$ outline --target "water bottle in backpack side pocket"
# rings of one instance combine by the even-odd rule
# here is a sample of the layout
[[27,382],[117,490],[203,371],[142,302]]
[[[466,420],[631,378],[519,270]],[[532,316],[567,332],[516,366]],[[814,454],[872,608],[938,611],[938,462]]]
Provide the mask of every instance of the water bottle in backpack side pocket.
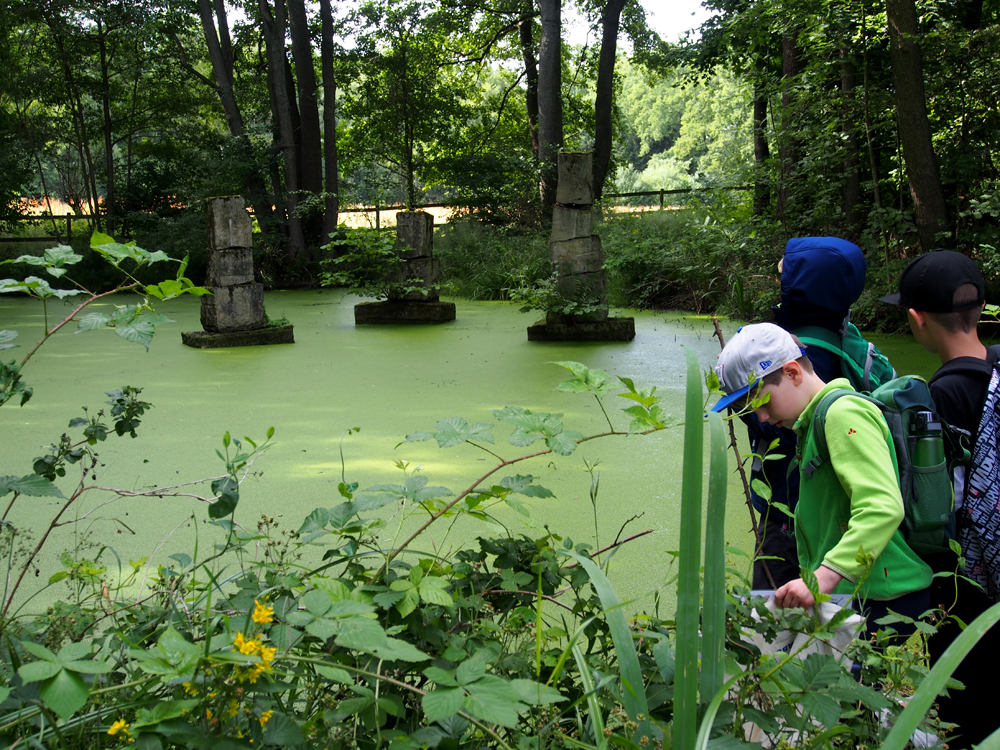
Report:
[[942,514],[942,503],[932,501],[932,494],[951,493],[950,481],[941,481],[947,474],[942,474],[941,469],[945,462],[945,453],[942,424],[936,413],[932,411],[921,411],[916,413],[910,427],[910,432],[914,440],[912,458],[913,478],[916,501],[911,520],[913,531],[929,531],[941,528],[947,523],[948,513]]

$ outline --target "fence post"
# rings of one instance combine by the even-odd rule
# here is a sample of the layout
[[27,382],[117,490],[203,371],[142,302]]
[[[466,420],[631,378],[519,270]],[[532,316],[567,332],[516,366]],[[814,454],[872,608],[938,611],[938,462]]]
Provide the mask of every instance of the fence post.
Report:
[[67,245],[71,245],[72,239],[72,214],[68,213],[66,214],[67,234]]
[[375,206],[376,231],[380,229],[380,217],[379,208],[377,204]]
[[659,194],[659,209],[661,212],[664,208],[664,190],[665,189],[661,188]]

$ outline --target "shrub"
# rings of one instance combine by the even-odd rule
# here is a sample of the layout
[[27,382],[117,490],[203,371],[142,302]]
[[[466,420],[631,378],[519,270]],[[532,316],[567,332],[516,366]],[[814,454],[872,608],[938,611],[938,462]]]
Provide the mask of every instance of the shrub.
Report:
[[435,254],[441,261],[442,280],[451,292],[464,298],[476,300],[510,300],[514,290],[535,285],[550,275],[551,271],[546,237],[540,232],[529,232],[513,227],[492,227],[470,219],[454,221],[435,230]]

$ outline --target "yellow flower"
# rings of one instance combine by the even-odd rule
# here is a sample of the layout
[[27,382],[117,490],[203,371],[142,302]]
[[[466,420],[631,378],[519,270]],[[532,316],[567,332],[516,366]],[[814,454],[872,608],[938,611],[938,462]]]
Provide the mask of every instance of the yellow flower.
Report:
[[261,644],[260,646],[259,655],[265,667],[269,668],[276,653],[276,648],[272,648]]
[[127,737],[129,734],[128,729],[130,724],[126,723],[124,719],[119,719],[112,724],[107,733],[108,734],[113,736],[121,732]]
[[255,600],[255,608],[252,617],[253,621],[259,624],[269,624],[273,622],[273,608],[267,605],[262,605],[259,601]]
[[261,646],[261,642],[253,639],[247,639],[243,636],[242,632],[238,632],[234,640],[234,644],[237,650],[246,655],[252,655],[258,652]]
[[234,716],[238,713],[239,709],[239,702],[235,699],[230,699],[229,705],[226,714],[228,716]]
[[262,728],[265,727],[269,720],[273,714],[273,710],[267,710],[262,713],[259,720]]

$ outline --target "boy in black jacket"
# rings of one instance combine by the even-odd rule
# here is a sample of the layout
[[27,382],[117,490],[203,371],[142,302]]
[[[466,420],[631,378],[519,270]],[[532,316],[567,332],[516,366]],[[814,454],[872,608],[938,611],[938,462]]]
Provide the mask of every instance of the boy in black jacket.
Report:
[[[850,309],[865,288],[866,264],[862,251],[853,243],[836,237],[802,237],[788,240],[779,270],[781,274],[781,303],[772,309],[776,324],[793,333],[804,325],[824,328],[838,336]],[[791,430],[762,423],[752,412],[743,418],[747,426],[751,451],[759,455],[766,453],[785,458],[765,461],[756,458],[751,467],[751,477],[762,481],[770,490],[771,498],[762,497],[752,485],[752,503],[760,514],[761,547],[756,554],[770,559],[757,559],[754,564],[752,586],[756,589],[776,589],[801,576],[791,520],[771,503],[780,503],[794,511],[800,486],[798,472],[789,470],[795,451],[796,439]],[[805,348],[817,374],[826,382],[842,376],[841,361],[837,355],[816,347]]]
[[[942,366],[930,380],[930,389],[941,418],[951,426],[971,435],[967,447],[975,447],[981,425],[990,430],[997,423],[983,417],[994,366],[1000,359],[1000,349],[986,347],[980,342],[976,327],[985,304],[983,276],[975,262],[958,252],[940,250],[919,256],[907,266],[899,280],[899,293],[882,298],[884,302],[905,308],[914,337],[928,351],[939,356]],[[967,567],[959,573],[979,581],[982,588],[955,577],[936,578],[932,588],[932,602],[967,624],[1000,598],[990,572],[988,543],[983,539],[982,523],[1000,522],[990,510],[977,509],[976,499],[983,494],[976,487],[975,467],[957,466],[953,475],[956,515],[956,536],[962,545]],[[939,699],[940,719],[959,724],[959,740],[949,742],[950,747],[971,747],[984,739],[1000,726],[1000,697],[991,667],[1000,661],[1000,627],[993,627],[965,659],[953,676],[965,684],[965,690]],[[950,618],[930,640],[931,659],[936,662],[961,630],[956,620]],[[929,562],[936,572],[954,572],[958,562],[950,551]]]

